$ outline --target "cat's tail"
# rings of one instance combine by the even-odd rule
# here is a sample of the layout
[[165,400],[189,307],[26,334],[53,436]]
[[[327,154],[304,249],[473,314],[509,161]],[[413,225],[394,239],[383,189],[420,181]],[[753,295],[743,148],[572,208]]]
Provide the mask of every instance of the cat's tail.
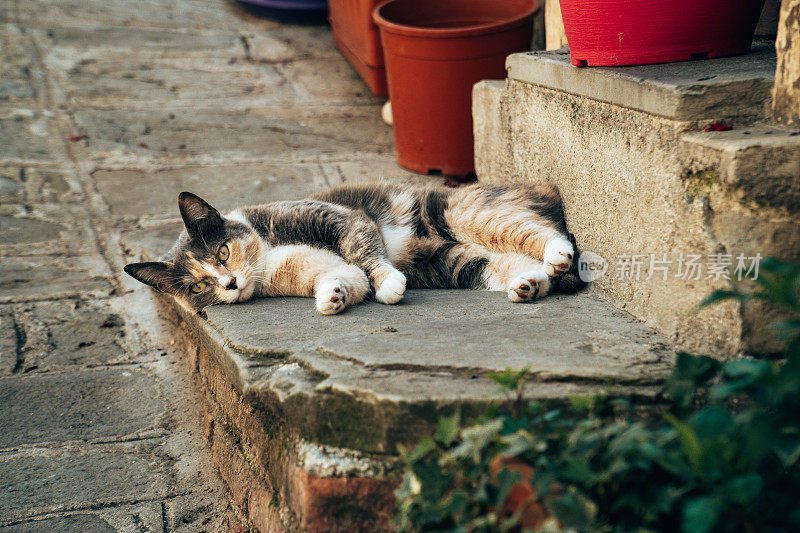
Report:
[[588,284],[582,280],[579,275],[579,263],[580,253],[574,235],[570,233],[569,238],[575,249],[574,260],[570,269],[561,276],[555,279],[551,289],[551,293],[556,293],[571,294],[580,291]]

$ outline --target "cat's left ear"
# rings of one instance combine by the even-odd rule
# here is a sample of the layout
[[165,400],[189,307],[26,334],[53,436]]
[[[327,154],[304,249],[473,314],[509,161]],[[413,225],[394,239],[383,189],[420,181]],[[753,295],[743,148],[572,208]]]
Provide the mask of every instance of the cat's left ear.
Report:
[[178,200],[180,212],[184,222],[187,231],[191,238],[198,238],[224,225],[221,213],[198,196],[189,192],[181,192]]
[[155,288],[161,292],[170,293],[177,293],[178,289],[176,285],[175,276],[170,272],[170,268],[168,264],[163,262],[143,262],[141,263],[134,263],[125,265],[124,271],[131,276],[139,281]]

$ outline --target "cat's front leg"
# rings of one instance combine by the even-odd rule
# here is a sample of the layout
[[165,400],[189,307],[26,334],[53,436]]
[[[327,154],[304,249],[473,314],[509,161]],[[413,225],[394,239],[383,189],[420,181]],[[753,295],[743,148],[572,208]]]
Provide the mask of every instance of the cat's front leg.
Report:
[[369,281],[365,273],[355,265],[344,265],[326,272],[318,276],[315,285],[315,299],[318,312],[323,315],[339,314],[348,306],[362,302],[370,290]]
[[405,275],[398,270],[387,261],[384,264],[372,270],[373,282],[375,286],[375,299],[381,303],[392,305],[402,300],[406,289],[407,280]]

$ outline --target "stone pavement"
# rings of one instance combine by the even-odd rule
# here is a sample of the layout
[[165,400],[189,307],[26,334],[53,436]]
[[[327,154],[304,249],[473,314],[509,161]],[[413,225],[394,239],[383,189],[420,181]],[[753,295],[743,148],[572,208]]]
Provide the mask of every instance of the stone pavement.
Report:
[[[254,523],[272,511],[255,511],[282,499],[273,483],[255,499],[255,482],[241,480],[264,468],[269,446],[254,445],[265,428],[257,410],[278,397],[305,460],[300,487],[312,487],[339,467],[330,454],[358,458],[358,454],[310,445],[307,440],[383,453],[429,429],[441,405],[479,402],[493,391],[487,371],[535,362],[534,393],[546,398],[602,390],[610,378],[628,391],[649,395],[671,361],[664,341],[640,323],[588,296],[553,298],[540,305],[511,306],[502,294],[435,291],[409,293],[407,305],[391,307],[368,303],[338,317],[317,317],[309,300],[278,299],[208,311],[208,318],[183,316],[184,324],[203,340],[204,383],[197,383],[197,361],[186,361],[176,348],[182,344],[161,321],[150,291],[122,274],[122,265],[140,255],[166,251],[181,228],[175,198],[182,189],[199,193],[221,210],[249,202],[297,198],[332,184],[379,178],[426,181],[395,166],[391,129],[380,121],[380,104],[336,51],[328,28],[290,25],[259,19],[226,0],[0,0],[0,447],[0,531],[214,531],[231,526],[231,502]],[[201,385],[214,390],[220,409],[240,409],[241,417],[224,412],[200,428]],[[229,448],[216,463],[228,485],[219,481],[206,440]],[[264,326],[258,335],[241,327],[242,315]],[[351,410],[359,402],[371,405],[372,419]],[[310,326],[305,333],[283,338],[301,320]],[[280,523],[308,524],[310,506],[303,516]],[[380,435],[358,434],[374,420]],[[236,459],[236,448],[265,454]],[[440,359],[457,339],[456,358]],[[592,317],[573,329],[569,321],[586,314]],[[298,501],[317,501],[313,488]]]
[[149,291],[123,276],[121,268],[131,247],[147,230],[151,244],[163,247],[175,237],[177,192],[186,189],[200,193],[224,208],[256,198],[292,198],[340,181],[383,172],[404,175],[392,163],[391,130],[378,120],[379,101],[371,97],[336,51],[327,28],[281,25],[257,18],[225,0],[25,0],[0,0],[0,531],[216,531],[222,529],[230,498],[212,464],[200,424],[199,396],[180,355],[170,347],[170,334],[161,328]]

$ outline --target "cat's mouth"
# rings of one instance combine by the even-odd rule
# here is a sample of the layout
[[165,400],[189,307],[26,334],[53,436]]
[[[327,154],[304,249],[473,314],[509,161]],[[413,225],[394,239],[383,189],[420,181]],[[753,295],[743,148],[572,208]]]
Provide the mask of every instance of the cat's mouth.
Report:
[[255,285],[254,281],[250,278],[246,283],[237,290],[234,301],[237,302],[242,302],[250,299],[254,293]]

